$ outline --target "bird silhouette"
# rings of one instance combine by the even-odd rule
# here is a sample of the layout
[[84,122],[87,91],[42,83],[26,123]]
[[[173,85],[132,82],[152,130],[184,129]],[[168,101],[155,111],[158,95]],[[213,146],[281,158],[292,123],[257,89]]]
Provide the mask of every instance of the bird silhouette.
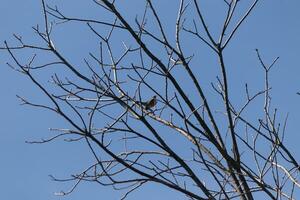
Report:
[[142,102],[142,103],[145,107],[146,110],[148,110],[154,107],[157,103],[156,95],[154,95],[151,99],[145,102]]

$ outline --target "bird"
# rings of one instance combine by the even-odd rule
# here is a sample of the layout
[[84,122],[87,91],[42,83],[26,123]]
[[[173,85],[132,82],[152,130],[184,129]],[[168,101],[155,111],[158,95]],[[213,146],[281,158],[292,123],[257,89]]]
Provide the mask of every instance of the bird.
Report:
[[142,102],[142,103],[145,107],[146,110],[148,110],[154,107],[157,103],[156,95],[154,95],[151,99],[145,102]]

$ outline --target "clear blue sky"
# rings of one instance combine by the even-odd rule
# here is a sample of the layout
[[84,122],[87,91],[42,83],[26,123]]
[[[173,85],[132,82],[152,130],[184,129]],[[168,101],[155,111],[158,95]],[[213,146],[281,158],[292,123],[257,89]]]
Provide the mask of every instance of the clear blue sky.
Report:
[[[65,178],[73,172],[84,167],[84,163],[91,162],[93,158],[86,147],[80,144],[70,144],[59,141],[41,145],[28,145],[25,141],[43,138],[51,135],[47,128],[63,128],[65,123],[51,113],[24,106],[20,106],[16,94],[38,101],[46,100],[27,78],[13,71],[5,63],[10,60],[6,52],[0,50],[0,121],[1,127],[0,132],[1,136],[0,141],[0,199],[11,200],[15,199],[30,200],[36,199],[51,200],[63,199],[68,200],[97,199],[115,199],[120,195],[110,189],[87,183],[81,184],[74,193],[65,197],[53,196],[54,192],[69,188],[70,184],[62,184],[51,181],[48,175],[52,174],[61,178]],[[234,73],[228,73],[232,81],[231,89],[237,96],[241,87],[232,83],[250,83],[253,88],[257,90],[262,88],[263,72],[259,67],[254,49],[258,48],[267,62],[271,62],[275,57],[280,56],[280,60],[271,73],[273,103],[282,115],[289,113],[289,117],[286,142],[294,154],[296,159],[300,161],[299,136],[300,96],[295,94],[300,90],[300,63],[299,59],[300,53],[300,11],[300,0],[262,0],[251,15],[241,27],[226,53],[228,63],[235,66]],[[36,0],[21,1],[17,0],[0,0],[1,4],[0,21],[0,41],[2,46],[4,40],[12,41],[12,34],[15,33],[23,36],[25,40],[32,41],[32,26],[42,22],[41,3]],[[56,3],[68,13],[77,16],[99,16],[96,8],[92,6],[92,1],[57,0],[50,3]],[[142,199],[146,200],[163,199],[170,199],[181,200],[182,196],[174,196],[167,189],[154,187],[149,184],[145,190],[138,191],[128,198],[132,200]],[[84,50],[90,47],[89,37],[76,41],[77,45],[84,48],[73,48],[73,43],[71,39],[78,39],[75,34],[65,35],[63,30],[58,27],[57,32],[62,36],[57,38],[57,42],[66,42],[62,47],[69,51],[69,56],[75,56],[82,54]],[[214,30],[217,26],[218,10],[220,10],[220,0],[202,0],[206,7],[205,13],[209,21],[209,26]],[[160,3],[159,12],[164,14],[166,23],[171,21],[176,7],[175,0],[165,0]],[[122,0],[124,7],[123,14],[130,18],[134,19],[138,7],[141,0]],[[243,0],[241,4],[249,0]]]

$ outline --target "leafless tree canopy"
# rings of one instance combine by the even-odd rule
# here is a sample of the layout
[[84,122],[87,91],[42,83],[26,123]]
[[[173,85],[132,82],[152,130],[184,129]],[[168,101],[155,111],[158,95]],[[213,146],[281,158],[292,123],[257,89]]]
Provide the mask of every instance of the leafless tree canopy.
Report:
[[[271,96],[269,75],[278,58],[268,64],[257,49],[254,55],[264,72],[265,83],[260,91],[254,92],[245,84],[245,92],[239,96],[233,95],[234,86],[229,85],[228,66],[224,52],[233,40],[238,40],[238,28],[247,25],[247,19],[253,15],[260,0],[221,0],[217,3],[223,6],[224,12],[220,14],[222,24],[217,32],[211,30],[200,0],[190,0],[172,1],[177,7],[177,15],[172,24],[166,24],[164,13],[159,10],[158,1],[144,0],[144,7],[134,20],[127,19],[121,7],[128,1],[115,0],[85,1],[91,4],[107,17],[100,18],[79,17],[66,15],[61,9],[41,0],[44,23],[33,27],[36,43],[27,43],[18,34],[14,35],[17,43],[5,43],[1,49],[7,50],[13,60],[8,65],[28,77],[51,102],[30,101],[19,96],[23,104],[52,111],[68,122],[65,129],[52,129],[54,136],[34,143],[44,143],[63,138],[68,142],[85,142],[94,158],[94,165],[86,166],[85,170],[71,176],[70,181],[71,187],[69,191],[57,193],[57,195],[66,195],[74,191],[80,183],[91,181],[103,186],[112,186],[117,190],[122,189],[124,199],[137,190],[142,190],[144,185],[150,182],[182,194],[188,199],[256,199],[294,199],[295,194],[300,185],[298,181],[299,164],[283,143],[286,120],[280,122],[277,118],[277,110],[270,106]],[[55,29],[67,29],[70,23],[91,36],[85,40],[94,40],[94,45],[89,52],[82,56],[82,63],[78,63],[78,55],[70,56],[70,52],[61,50],[61,44],[56,42]],[[202,72],[208,70],[216,71],[215,79],[210,85],[204,84]],[[257,98],[259,102],[255,118],[246,111]],[[215,66],[201,67],[202,59],[214,59]],[[201,56],[200,47],[213,56],[209,58]],[[248,5],[248,9],[240,11],[238,5]],[[50,77],[47,81],[40,79],[41,75]],[[66,181],[58,178],[53,176],[53,180]],[[64,38],[68,40],[68,35],[59,35]],[[26,52],[22,57],[18,52]]]

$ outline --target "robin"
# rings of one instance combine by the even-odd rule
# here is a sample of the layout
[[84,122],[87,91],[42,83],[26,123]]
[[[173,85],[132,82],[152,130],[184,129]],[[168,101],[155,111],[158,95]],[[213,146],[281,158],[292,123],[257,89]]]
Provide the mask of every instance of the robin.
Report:
[[145,102],[142,102],[142,105],[144,105],[146,110],[150,110],[149,109],[154,107],[157,103],[156,95],[154,95],[151,99]]

